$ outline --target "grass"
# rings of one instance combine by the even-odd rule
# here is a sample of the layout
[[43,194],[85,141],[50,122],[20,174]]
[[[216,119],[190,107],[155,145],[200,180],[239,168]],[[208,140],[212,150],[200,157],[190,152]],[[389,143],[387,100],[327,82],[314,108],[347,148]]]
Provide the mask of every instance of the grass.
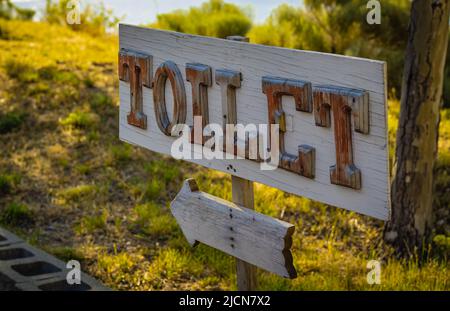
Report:
[[58,258],[66,262],[70,261],[71,260],[76,260],[80,262],[84,260],[83,254],[78,250],[72,247],[64,246],[60,246],[62,247],[48,247],[44,248],[46,251],[51,253]]
[[92,200],[98,191],[98,187],[94,185],[79,185],[77,186],[68,188],[62,190],[57,193],[56,197],[61,205],[72,202],[77,202],[81,201]]
[[135,232],[144,234],[144,235],[159,239],[164,238],[168,238],[175,233],[178,233],[178,226],[174,218],[170,214],[169,209],[164,209],[156,204],[152,202],[144,204],[138,205],[134,208],[133,212],[134,212],[133,227]]
[[16,174],[0,174],[0,194],[6,195],[12,193],[15,188],[16,188],[20,181],[20,176]]
[[20,128],[22,125],[25,119],[25,114],[17,112],[11,112],[4,114],[0,114],[0,135],[2,134],[6,134],[14,131]]
[[[205,245],[190,248],[168,207],[168,203],[175,197],[184,178],[195,177],[201,190],[225,199],[231,200],[231,182],[227,175],[168,158],[119,141],[118,136],[117,37],[94,37],[62,27],[39,23],[0,20],[0,80],[0,132],[0,176],[0,217],[2,224],[62,259],[79,259],[83,261],[83,268],[112,288],[122,290],[235,290],[235,264],[233,258]],[[392,256],[392,250],[382,242],[383,223],[363,216],[292,195],[259,184],[255,186],[256,210],[295,224],[293,255],[299,276],[294,280],[286,280],[262,271],[258,271],[259,289],[284,290],[450,290],[448,258],[450,230],[450,191],[450,109],[442,112],[436,182],[435,210],[437,215],[436,228],[428,257],[399,260]],[[389,101],[389,135],[392,160],[399,109],[399,101]],[[367,262],[372,259],[381,260],[381,285],[367,285]]]
[[113,157],[113,164],[115,160],[116,161],[122,163],[124,163],[130,161],[132,157],[132,153],[133,149],[130,145],[123,143],[119,143],[121,144],[111,146],[110,148],[110,152]]
[[97,232],[98,231],[102,231],[106,230],[107,226],[108,215],[108,211],[106,209],[99,213],[92,215],[87,215],[82,217],[81,220],[80,224],[76,225],[75,228],[75,232],[81,235],[86,234],[93,234]]
[[97,114],[81,111],[75,111],[70,113],[67,117],[66,117],[59,121],[61,125],[66,126],[72,127],[80,129],[90,129],[97,125],[99,121],[99,118]]
[[33,221],[33,214],[27,205],[20,203],[13,202],[9,204],[1,211],[0,216],[0,223],[9,226],[19,226],[27,224]]
[[7,74],[10,78],[18,80],[20,82],[25,83],[36,82],[39,78],[38,74],[33,68],[33,67],[26,63],[21,62],[14,59],[8,59],[4,64],[4,68]]

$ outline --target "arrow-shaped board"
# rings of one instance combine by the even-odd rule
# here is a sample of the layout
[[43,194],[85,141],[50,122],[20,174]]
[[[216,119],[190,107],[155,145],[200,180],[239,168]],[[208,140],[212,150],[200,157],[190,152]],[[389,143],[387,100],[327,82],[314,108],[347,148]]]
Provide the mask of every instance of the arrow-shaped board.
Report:
[[200,191],[194,179],[189,179],[184,182],[183,187],[171,204],[171,212],[177,220],[185,236],[190,244],[194,245],[200,242],[210,246],[263,269],[287,278],[293,278],[297,276],[290,250],[292,243],[292,234],[296,228],[291,224],[259,213]]

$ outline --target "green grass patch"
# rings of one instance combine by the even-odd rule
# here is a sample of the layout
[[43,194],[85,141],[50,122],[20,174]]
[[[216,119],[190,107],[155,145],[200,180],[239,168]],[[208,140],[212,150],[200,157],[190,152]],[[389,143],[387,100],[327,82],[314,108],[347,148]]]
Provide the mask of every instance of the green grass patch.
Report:
[[7,74],[10,78],[15,79],[22,83],[38,82],[39,78],[39,73],[31,66],[27,63],[21,62],[14,59],[8,59],[4,64],[4,68]]
[[90,88],[94,88],[95,86],[95,82],[92,78],[88,77],[86,77],[83,79],[83,83],[85,87]]
[[166,239],[175,234],[180,232],[177,224],[175,220],[168,210],[152,202],[144,204],[138,205],[133,210],[134,213],[132,221],[134,226],[134,230],[142,234],[154,237],[160,239]]
[[156,178],[161,179],[167,184],[171,182],[175,182],[180,180],[181,174],[179,166],[176,165],[176,162],[170,159],[166,159],[162,160],[155,160],[149,163],[144,165],[145,171],[149,173],[152,178]]
[[53,79],[55,82],[66,85],[70,85],[76,87],[78,87],[80,84],[80,80],[76,74],[72,72],[66,71],[58,71],[56,75]]
[[81,163],[76,165],[75,164],[75,169],[79,174],[83,175],[87,175],[92,171],[92,167],[90,165]]
[[106,230],[107,224],[108,214],[107,210],[103,210],[100,214],[94,215],[89,215],[83,216],[80,223],[75,227],[75,231],[79,234],[91,234],[97,231],[102,231]]
[[25,120],[26,116],[26,114],[17,112],[9,112],[4,114],[0,114],[0,134],[4,134],[9,133],[15,131],[20,128],[23,124]]
[[442,234],[438,234],[440,235],[436,235],[433,239],[433,242],[437,251],[439,256],[445,259],[446,262],[449,257],[450,257],[450,236],[446,236]]
[[46,250],[47,251],[65,262],[67,262],[71,260],[83,261],[85,259],[81,251],[77,249],[72,247],[62,246],[63,247],[57,246],[59,247],[47,247]]
[[33,213],[27,205],[20,203],[13,202],[7,205],[0,213],[0,223],[11,226],[17,226],[29,224],[33,221]]
[[113,103],[110,97],[107,95],[101,92],[95,92],[90,96],[90,100],[89,100],[91,107],[95,110],[109,108],[109,109],[113,109]]
[[28,92],[28,96],[33,97],[37,97],[41,95],[45,95],[50,93],[51,89],[50,84],[46,82],[39,82],[29,85]]
[[149,270],[149,275],[154,281],[158,282],[162,279],[177,280],[175,279],[195,277],[199,277],[204,269],[202,264],[192,256],[189,252],[185,252],[173,249],[166,248],[160,250],[152,261]]
[[110,147],[110,152],[112,156],[112,158],[111,165],[115,162],[121,163],[122,164],[127,162],[131,160],[132,159],[133,147],[130,145],[125,143],[119,142],[118,144],[112,145]]
[[57,83],[63,85],[70,85],[76,87],[80,85],[80,80],[76,73],[66,70],[60,69],[54,65],[49,65],[39,68],[37,71],[37,75],[39,79],[44,80],[48,82],[52,82]]
[[53,65],[49,65],[41,68],[38,70],[39,77],[42,79],[51,81],[52,80],[58,75],[58,71],[57,67]]
[[147,183],[146,184],[144,189],[143,198],[146,200],[155,200],[157,199],[165,196],[164,192],[165,190],[165,186],[161,181],[157,179],[154,179]]
[[60,120],[60,124],[64,126],[81,129],[90,129],[94,127],[98,124],[99,120],[99,118],[97,114],[91,112],[79,111],[72,111],[67,117]]
[[71,203],[77,203],[86,201],[93,200],[100,190],[98,186],[94,185],[86,184],[82,184],[84,185],[80,185],[61,190],[56,194],[57,203],[63,205]]
[[13,191],[20,182],[21,178],[20,175],[16,174],[0,174],[0,194],[6,195],[12,193]]
[[132,283],[137,284],[143,278],[142,271],[135,272],[135,267],[142,263],[142,258],[137,254],[132,254],[125,252],[118,253],[115,249],[114,253],[110,254],[103,251],[99,252],[97,256],[97,261],[96,270],[98,274],[102,276],[102,279],[106,284],[120,289],[126,284]]

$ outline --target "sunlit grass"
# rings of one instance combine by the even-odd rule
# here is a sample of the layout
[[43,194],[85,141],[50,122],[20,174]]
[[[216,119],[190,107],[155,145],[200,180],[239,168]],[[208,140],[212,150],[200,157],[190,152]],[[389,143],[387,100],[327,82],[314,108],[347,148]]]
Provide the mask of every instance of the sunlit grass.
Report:
[[83,234],[92,234],[96,232],[97,231],[102,231],[106,230],[107,226],[108,213],[107,210],[104,210],[99,213],[95,215],[87,215],[82,217],[79,225],[75,226],[75,230],[78,234],[82,235]]
[[132,221],[134,225],[134,230],[141,233],[158,239],[165,238],[169,238],[172,234],[177,233],[178,229],[177,223],[168,210],[152,202],[144,204],[138,205],[134,208],[133,213]]
[[60,124],[64,126],[69,126],[82,129],[88,129],[93,127],[97,125],[99,121],[99,117],[96,114],[83,111],[75,111],[70,113],[67,117],[60,120]]
[[71,202],[74,202],[82,200],[84,201],[87,200],[92,200],[94,196],[95,196],[99,189],[96,185],[79,185],[77,186],[65,189],[62,190],[57,193],[56,197],[60,200],[58,204],[63,204]]

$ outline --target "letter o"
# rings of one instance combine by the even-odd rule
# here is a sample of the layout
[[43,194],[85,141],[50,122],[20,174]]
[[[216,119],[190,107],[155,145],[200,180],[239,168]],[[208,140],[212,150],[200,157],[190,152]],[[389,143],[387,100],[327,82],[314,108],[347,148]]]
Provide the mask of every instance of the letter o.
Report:
[[[176,64],[171,61],[166,61],[159,66],[155,74],[153,94],[155,115],[158,126],[163,133],[168,136],[172,136],[172,130],[175,125],[180,124],[184,124],[186,120],[186,93],[182,75]],[[171,86],[174,100],[173,111],[173,119],[171,123],[167,113],[165,94],[165,88],[167,79],[169,79]]]

